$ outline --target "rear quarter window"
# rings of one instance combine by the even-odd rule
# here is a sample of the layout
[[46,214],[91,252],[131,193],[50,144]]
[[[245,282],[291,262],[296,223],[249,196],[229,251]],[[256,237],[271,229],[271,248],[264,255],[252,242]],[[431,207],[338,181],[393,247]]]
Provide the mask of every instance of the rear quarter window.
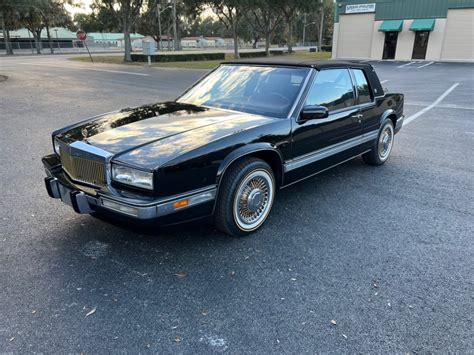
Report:
[[369,103],[373,101],[372,93],[369,86],[368,81],[363,70],[357,69],[352,69],[356,83],[355,83],[357,88],[358,94],[358,103],[360,104]]

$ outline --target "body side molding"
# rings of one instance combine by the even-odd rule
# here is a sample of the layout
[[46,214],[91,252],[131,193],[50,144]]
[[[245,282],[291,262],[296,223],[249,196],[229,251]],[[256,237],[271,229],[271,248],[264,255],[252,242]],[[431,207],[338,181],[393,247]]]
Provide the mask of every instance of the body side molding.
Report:
[[329,157],[333,155],[337,154],[345,150],[350,149],[362,144],[376,139],[378,135],[378,130],[375,130],[352,138],[335,144],[295,159],[291,160],[284,164],[284,173],[288,172]]

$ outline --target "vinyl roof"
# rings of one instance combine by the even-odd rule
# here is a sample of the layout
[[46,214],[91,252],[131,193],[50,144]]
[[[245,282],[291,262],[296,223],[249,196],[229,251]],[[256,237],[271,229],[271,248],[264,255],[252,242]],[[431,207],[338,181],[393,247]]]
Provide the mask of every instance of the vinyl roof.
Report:
[[309,67],[317,69],[330,68],[346,68],[350,67],[365,68],[372,68],[371,64],[365,63],[354,62],[344,61],[337,61],[329,60],[325,61],[311,60],[299,60],[277,59],[275,57],[271,57],[271,59],[265,59],[259,58],[253,59],[237,60],[227,61],[222,64],[237,64],[258,65],[262,65],[275,66],[279,65],[288,66],[305,67]]

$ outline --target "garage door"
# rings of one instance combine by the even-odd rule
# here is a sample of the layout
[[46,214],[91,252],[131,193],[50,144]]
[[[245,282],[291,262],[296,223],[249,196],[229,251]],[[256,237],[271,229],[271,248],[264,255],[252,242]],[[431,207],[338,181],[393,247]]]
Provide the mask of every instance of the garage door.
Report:
[[374,21],[375,14],[359,14],[355,15],[340,15],[339,34],[337,56],[340,58],[369,58],[370,56],[373,31]]
[[474,60],[474,9],[450,9],[448,12],[445,38],[441,57],[444,59],[467,59]]

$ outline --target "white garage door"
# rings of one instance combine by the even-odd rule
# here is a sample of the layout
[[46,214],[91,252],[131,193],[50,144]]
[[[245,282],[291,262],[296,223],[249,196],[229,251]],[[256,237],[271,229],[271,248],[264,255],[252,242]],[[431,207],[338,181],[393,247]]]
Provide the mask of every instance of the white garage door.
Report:
[[337,55],[340,58],[369,58],[370,56],[373,30],[375,14],[355,14],[353,15],[341,15],[339,19],[339,33]]
[[474,60],[474,9],[452,9],[448,10],[446,31],[442,53],[442,59],[467,59]]

